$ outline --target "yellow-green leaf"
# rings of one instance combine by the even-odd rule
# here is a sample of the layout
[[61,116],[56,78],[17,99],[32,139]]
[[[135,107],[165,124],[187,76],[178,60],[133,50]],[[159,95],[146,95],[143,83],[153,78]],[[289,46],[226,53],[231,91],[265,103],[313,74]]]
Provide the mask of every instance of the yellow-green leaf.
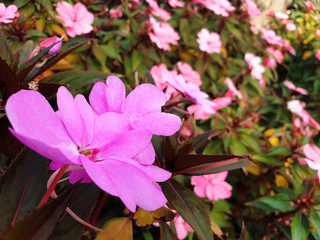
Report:
[[133,237],[132,222],[129,218],[123,217],[119,218],[114,218],[110,220],[104,225],[102,229],[106,231],[99,233],[95,239],[96,240],[133,240]]

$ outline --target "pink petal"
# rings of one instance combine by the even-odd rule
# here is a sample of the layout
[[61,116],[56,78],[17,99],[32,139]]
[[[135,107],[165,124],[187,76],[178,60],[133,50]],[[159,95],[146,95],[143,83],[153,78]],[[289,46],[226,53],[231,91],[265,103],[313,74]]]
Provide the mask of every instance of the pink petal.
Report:
[[220,182],[219,184],[209,185],[207,186],[206,193],[208,199],[216,201],[220,199],[226,199],[230,197],[231,197],[232,193],[231,194],[232,186],[226,182]]
[[94,128],[95,123],[94,114],[92,109],[83,95],[79,94],[75,97],[75,102],[76,106],[79,111],[82,122],[82,131],[83,135],[81,139],[82,139],[81,146],[85,147],[86,146],[92,142],[94,137]]
[[150,130],[153,134],[166,136],[170,136],[174,134],[174,133],[178,131],[181,125],[181,119],[177,116],[172,114],[156,112],[154,113],[150,113],[146,114],[135,120],[131,122],[131,125],[136,129],[145,129]]
[[[126,115],[112,112],[108,112],[101,115],[96,119],[95,124],[94,139],[90,146],[95,148],[99,148],[104,146],[108,147],[108,143],[109,144],[127,132],[129,125],[129,120]],[[124,150],[120,150],[121,152]]]
[[159,89],[155,86],[151,84],[142,84],[135,88],[127,97],[125,103],[125,112],[128,113],[139,113],[160,112],[161,110],[161,106],[163,106],[166,102],[166,95]]
[[304,153],[306,156],[306,157],[310,159],[320,166],[320,150],[317,146],[310,144],[306,144],[303,149]]
[[57,102],[59,110],[60,116],[70,136],[77,145],[77,146],[81,146],[83,141],[82,136],[83,138],[83,127],[80,113],[75,103],[72,94],[63,86],[58,89],[57,96]]
[[143,151],[142,151],[136,155],[135,155],[133,159],[137,160],[140,164],[149,165],[153,164],[153,163],[155,159],[155,152],[152,144],[150,142]]
[[89,95],[89,100],[90,104],[97,114],[101,114],[107,112],[108,107],[106,101],[106,87],[105,83],[101,82],[96,82],[98,83],[95,83]]
[[123,112],[125,97],[126,93],[125,86],[119,78],[115,76],[109,76],[106,81],[107,81],[106,92],[106,99],[108,107],[108,111],[116,112],[121,113]]
[[90,178],[85,170],[75,170],[77,171],[72,171],[69,173],[70,177],[69,178],[69,182],[72,184],[74,184],[80,180],[81,180],[81,183],[88,183],[93,182],[91,178]]
[[89,175],[98,186],[105,191],[120,198],[130,211],[135,212],[137,206],[138,206],[148,211],[153,211],[165,205],[167,201],[160,189],[156,187],[150,179],[144,172],[132,165],[124,162],[111,159],[99,162],[92,162],[87,159],[83,159],[83,166]]
[[111,157],[132,158],[145,149],[150,142],[151,140],[152,134],[150,131],[146,130],[134,130],[122,134],[122,135],[118,136],[113,142],[106,145],[100,150],[102,155],[105,156]]
[[17,93],[11,95],[6,104],[6,112],[9,120],[13,128],[12,133],[22,142],[42,155],[52,160],[67,164],[79,164],[77,147],[69,136],[63,124],[58,116],[51,107],[47,100],[38,92],[29,90],[22,90]]

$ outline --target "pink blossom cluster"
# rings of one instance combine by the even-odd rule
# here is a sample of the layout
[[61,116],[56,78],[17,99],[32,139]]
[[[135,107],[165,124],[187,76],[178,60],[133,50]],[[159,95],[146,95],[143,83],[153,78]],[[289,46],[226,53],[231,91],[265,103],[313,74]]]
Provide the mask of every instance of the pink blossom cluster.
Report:
[[12,22],[12,19],[16,17],[17,11],[17,7],[14,5],[10,5],[6,8],[4,4],[5,3],[0,3],[0,23],[4,23],[4,24]]
[[208,9],[212,11],[217,15],[222,15],[220,16],[228,17],[229,16],[229,12],[231,12],[235,10],[235,7],[227,0],[193,0],[193,3],[200,3]]
[[288,109],[293,113],[297,115],[302,118],[303,122],[312,126],[319,130],[320,130],[320,124],[314,119],[311,116],[304,108],[304,104],[301,101],[297,100],[292,100],[287,103],[287,105]]
[[303,147],[303,151],[307,158],[304,158],[304,160],[309,167],[317,171],[317,175],[320,181],[320,150],[316,145],[312,144],[307,144]]
[[220,199],[226,199],[231,197],[232,186],[226,182],[224,181],[227,177],[228,173],[228,171],[224,171],[226,172],[220,172],[220,173],[198,176],[192,176],[191,179],[191,184],[194,185],[194,192],[200,197],[206,197],[211,200],[216,201]]
[[157,47],[166,51],[170,51],[171,49],[170,45],[168,44],[178,45],[178,41],[180,38],[179,34],[175,32],[171,25],[165,22],[159,22],[151,16],[150,21],[151,27],[153,32],[149,32],[149,36],[152,42],[156,43]]
[[245,60],[248,64],[252,78],[256,79],[258,80],[261,87],[264,88],[265,86],[265,82],[262,74],[265,72],[265,68],[261,65],[261,58],[250,53],[246,53],[245,56]]
[[59,15],[58,14],[57,18],[62,20],[63,22],[63,26],[67,28],[66,32],[70,37],[74,37],[78,35],[85,34],[91,32],[93,29],[92,24],[94,20],[94,15],[88,11],[84,4],[80,2],[76,3],[74,7],[69,3],[64,1],[60,1],[62,2],[58,2],[56,9]]
[[272,15],[274,15],[275,19],[281,23],[283,27],[284,25],[288,31],[294,31],[296,30],[296,26],[293,21],[294,20],[290,20],[288,15],[286,13],[276,12]]
[[248,14],[250,17],[254,17],[261,16],[261,12],[254,1],[252,0],[245,0],[243,4],[244,4],[245,9],[247,10]]
[[207,29],[203,28],[197,35],[197,41],[199,45],[199,47],[201,51],[209,53],[209,54],[214,53],[220,53],[221,51],[222,43],[219,34],[214,32],[210,33]]
[[154,210],[166,204],[166,199],[157,182],[162,182],[170,178],[171,173],[154,165],[155,154],[151,141],[152,134],[169,136],[173,134],[180,128],[181,122],[180,118],[174,115],[161,112],[161,107],[167,100],[165,94],[152,84],[143,84],[139,86],[126,96],[125,86],[120,79],[114,76],[109,76],[106,83],[100,82],[95,84],[89,96],[90,106],[83,95],[79,94],[74,98],[65,87],[60,87],[57,94],[58,112],[54,111],[48,102],[39,92],[30,90],[22,90],[10,96],[6,105],[6,112],[13,128],[9,130],[12,134],[28,147],[51,160],[51,169],[57,169],[65,165],[69,165],[70,182],[74,183],[80,180],[84,182],[93,182],[106,192],[121,199],[130,211],[135,212],[137,206],[149,211]]
[[165,21],[167,21],[171,18],[171,14],[168,12],[160,8],[158,4],[155,0],[146,0],[146,1],[149,5],[151,9],[151,13]]

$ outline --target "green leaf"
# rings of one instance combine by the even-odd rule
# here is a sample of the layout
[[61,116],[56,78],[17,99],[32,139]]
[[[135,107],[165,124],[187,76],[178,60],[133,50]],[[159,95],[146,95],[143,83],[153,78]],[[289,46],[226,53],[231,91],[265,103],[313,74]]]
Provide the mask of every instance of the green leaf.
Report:
[[142,52],[138,51],[134,51],[132,54],[132,70],[133,70],[137,69],[140,65],[142,61],[143,57]]
[[252,149],[256,152],[261,152],[260,147],[259,143],[258,145],[258,140],[253,138],[253,137],[247,134],[243,133],[239,135],[241,136],[240,137],[243,143],[248,147]]
[[66,204],[71,194],[69,190],[60,195],[57,199],[53,200],[42,207],[36,210],[20,221],[6,234],[4,240],[17,240],[21,239],[28,240],[40,240],[47,239],[51,235],[54,228],[63,214],[65,214]]
[[180,156],[175,159],[174,165],[175,175],[181,174],[194,175],[201,175],[215,173],[232,170],[248,166],[253,164],[247,159],[248,155],[239,156],[237,155],[186,155],[184,156]]
[[32,150],[25,148],[18,156],[10,167],[2,177],[0,181],[0,210],[1,214],[0,223],[0,234],[3,234],[8,231],[12,223],[14,223],[36,207],[42,198],[47,189],[48,169],[48,164],[46,159]]
[[71,90],[81,88],[85,86],[87,86],[99,80],[105,79],[107,77],[111,75],[117,75],[117,74],[89,71],[74,71],[70,70],[72,71],[66,71],[55,74],[41,80],[43,81],[40,82],[53,82],[63,84],[67,84],[69,85]]
[[31,53],[34,48],[33,42],[34,41],[31,40],[27,41],[21,48],[20,50],[21,54],[20,52],[20,57],[18,67],[21,67],[22,64],[26,62]]
[[12,60],[13,52],[12,54],[11,48],[6,40],[6,39],[3,35],[1,31],[0,34],[0,58],[2,59],[9,65],[11,64]]
[[278,166],[282,166],[283,164],[280,160],[273,157],[267,155],[263,153],[258,154],[260,155],[253,155],[252,158],[253,160],[264,163],[273,165]]
[[303,214],[299,212],[297,212],[291,224],[291,232],[292,240],[303,240],[307,239],[308,236],[310,231],[309,227],[309,223],[307,217]]
[[287,211],[291,211],[297,208],[289,204],[293,201],[292,200],[288,195],[280,193],[281,194],[278,194],[271,196],[262,197],[254,201],[247,203],[247,205],[252,206],[258,207],[266,210],[270,210]]
[[[100,189],[93,183],[88,184],[81,184],[75,191],[71,198],[67,204],[75,214],[85,221],[88,221],[92,211],[95,206],[95,204],[99,195]],[[78,222],[72,217],[67,213],[62,219],[56,226],[49,240],[74,239],[79,239],[81,235],[85,228],[85,226]]]
[[64,51],[51,58],[41,67],[37,68],[33,68],[24,80],[24,82],[28,82],[30,81],[44,72],[53,66],[69,54],[73,52],[80,47],[87,43],[87,41],[86,41],[80,40],[82,41],[77,41],[75,42]]
[[318,234],[320,234],[320,213],[316,211],[314,211],[310,214],[309,218],[310,222],[313,226],[314,227]]
[[177,238],[173,232],[170,228],[167,223],[164,222],[160,222],[160,240],[176,240]]
[[169,203],[185,220],[195,231],[198,235],[200,239],[205,240],[212,240],[213,238],[211,230],[210,220],[209,215],[206,208],[203,203],[193,192],[182,185],[173,179],[171,179],[163,183],[162,189]]
[[268,155],[273,156],[287,156],[291,155],[291,150],[289,148],[285,147],[273,147],[270,149],[270,153],[269,151]]

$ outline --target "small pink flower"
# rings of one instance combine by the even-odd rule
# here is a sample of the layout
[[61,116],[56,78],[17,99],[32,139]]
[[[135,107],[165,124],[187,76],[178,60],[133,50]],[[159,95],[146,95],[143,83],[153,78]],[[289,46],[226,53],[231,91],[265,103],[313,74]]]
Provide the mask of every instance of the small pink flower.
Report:
[[181,240],[186,238],[188,233],[188,232],[192,232],[194,231],[188,223],[178,214],[176,214],[176,215],[173,221],[174,221],[176,231],[178,239]]
[[293,55],[297,54],[296,53],[295,50],[289,43],[287,39],[284,39],[283,42],[283,46],[284,50],[288,51],[289,52]]
[[167,21],[171,18],[171,14],[168,12],[160,8],[158,4],[155,0],[146,0],[149,5],[150,5],[152,14],[154,14],[154,15],[159,17],[160,18],[165,21]]
[[165,90],[165,93],[167,97],[167,99],[169,99],[178,92],[178,91],[166,82],[164,77],[162,73],[162,71],[167,70],[167,66],[166,68],[165,64],[161,64],[157,66],[153,66],[150,71],[150,75],[151,74],[156,86],[160,89],[163,90]]
[[179,70],[183,76],[186,81],[194,84],[198,86],[201,86],[202,83],[200,75],[197,71],[194,71],[190,65],[186,63],[178,62],[177,65]]
[[305,2],[305,6],[308,11],[312,10],[316,10],[316,7],[312,1],[308,0]]
[[207,29],[203,28],[197,35],[198,36],[197,41],[199,43],[199,47],[201,51],[206,52],[210,54],[215,52],[216,53],[220,53],[221,51],[222,42],[221,42],[219,34],[214,32],[210,33]]
[[295,24],[294,24],[292,20],[288,21],[287,21],[286,25],[286,29],[289,31],[295,31],[297,29]]
[[244,5],[247,10],[249,16],[252,17],[261,16],[261,12],[253,0],[245,0]]
[[305,154],[307,158],[305,160],[310,168],[316,170],[317,172],[318,177],[320,180],[320,149],[315,145],[310,144],[306,144],[303,149],[304,153]]
[[150,21],[153,32],[149,32],[149,36],[152,42],[156,43],[156,44],[159,48],[164,50],[166,51],[170,51],[171,49],[169,44],[178,45],[178,42],[177,42],[180,38],[179,34],[175,32],[171,25],[167,23],[163,22],[159,22],[157,21],[152,17],[151,16]]
[[58,2],[56,10],[59,15],[56,17],[62,20],[63,20],[63,26],[67,28],[66,32],[70,37],[74,37],[77,35],[79,35],[91,32],[94,28],[90,25],[92,24],[94,19],[94,15],[88,11],[86,7],[80,2],[76,3],[74,7],[70,4],[68,2],[62,1],[63,2]]
[[315,31],[315,35],[318,37],[320,37],[320,29],[318,29]]
[[280,50],[273,48],[267,48],[267,50],[266,51],[272,54],[276,59],[278,63],[282,63],[283,59],[284,59],[284,55],[283,54]]
[[268,59],[267,57],[263,63],[264,66],[267,67],[271,68],[276,66],[277,64],[276,60],[272,57],[268,57]]
[[265,71],[265,69],[261,64],[261,58],[250,53],[246,53],[245,56],[245,60],[248,64],[251,71],[251,75],[253,78],[258,80],[261,87],[264,88],[265,86],[265,82],[262,75]]
[[320,49],[318,49],[315,55],[315,56],[320,62]]
[[222,15],[220,16],[228,17],[230,12],[234,11],[235,9],[228,0],[197,0],[192,2],[201,3],[208,9],[212,11],[217,15]]
[[231,197],[232,186],[226,182],[224,181],[227,177],[228,173],[228,171],[224,171],[219,173],[199,176],[192,176],[191,179],[191,184],[195,186],[194,189],[195,194],[200,197],[206,197],[211,200],[216,201],[220,199],[226,199]]
[[304,122],[311,125],[317,129],[320,130],[320,124],[313,119],[310,115],[304,108],[302,102],[301,102],[298,100],[292,100],[287,103],[287,106],[290,111],[296,114],[302,118],[303,122]]
[[225,97],[228,97],[233,98],[231,97],[236,96],[240,99],[244,98],[243,97],[241,93],[236,87],[233,82],[230,78],[226,78],[225,82],[224,83],[228,86],[229,90],[225,95]]
[[[213,114],[209,114],[206,112],[199,106],[195,104],[187,107],[187,111],[191,114],[193,114],[195,119],[198,120],[202,120],[207,119]],[[225,107],[226,106],[230,105],[232,101],[231,97],[225,96],[227,97],[221,97],[211,100],[211,104],[210,104],[212,108],[215,112]]]
[[176,7],[183,8],[185,5],[186,4],[177,0],[168,0],[168,4],[169,3],[171,7],[175,8]]
[[14,5],[10,5],[6,8],[4,4],[2,3],[0,3],[0,23],[11,23],[13,18],[17,17],[16,16],[17,11],[17,7]]
[[272,30],[263,28],[262,31],[262,38],[266,40],[269,44],[277,46],[283,46],[283,38],[280,36],[276,35],[276,33]]
[[303,95],[307,95],[307,91],[305,89],[298,87],[297,87],[291,82],[287,80],[284,82],[284,85],[292,91],[298,92],[299,93]]
[[121,8],[119,7],[115,8],[117,9],[112,9],[109,11],[111,18],[117,19],[115,18],[121,18],[123,13],[122,12]]
[[276,20],[280,21],[289,19],[289,16],[285,13],[280,12],[276,12],[274,16],[275,16]]

